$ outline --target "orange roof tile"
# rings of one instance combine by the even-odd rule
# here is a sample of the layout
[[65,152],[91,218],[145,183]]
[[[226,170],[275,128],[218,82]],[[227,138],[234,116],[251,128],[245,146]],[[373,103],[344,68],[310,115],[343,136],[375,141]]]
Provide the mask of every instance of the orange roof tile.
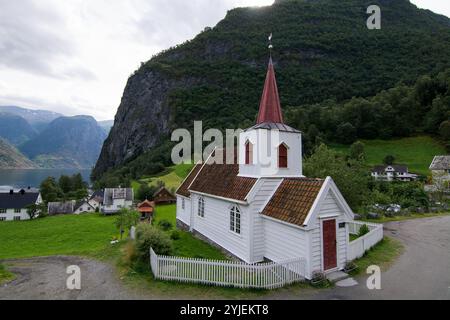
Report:
[[323,185],[325,180],[304,178],[291,178],[289,179],[285,179],[277,190],[274,195],[265,208],[262,213],[263,215],[289,223],[294,224],[302,227]]
[[190,197],[190,193],[188,189],[191,184],[199,172],[202,167],[202,164],[197,164],[185,180],[179,188],[176,193],[177,195],[181,195],[186,197]]
[[239,177],[239,164],[206,164],[200,172],[198,176],[192,184],[189,190],[212,195],[232,199],[240,201],[244,201],[249,192],[256,183],[257,179],[251,178]]

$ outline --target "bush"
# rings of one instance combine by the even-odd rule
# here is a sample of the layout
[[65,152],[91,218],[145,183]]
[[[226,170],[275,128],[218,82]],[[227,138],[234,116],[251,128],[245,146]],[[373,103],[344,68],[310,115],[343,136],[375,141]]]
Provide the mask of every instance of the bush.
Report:
[[163,255],[170,255],[173,253],[173,249],[172,242],[168,235],[160,230],[148,224],[141,224],[137,227],[136,234],[136,254],[141,261],[148,261],[149,259],[150,247],[158,254]]
[[174,230],[171,234],[171,239],[175,241],[180,239],[181,237],[181,235],[179,231],[178,230]]
[[172,223],[167,220],[161,220],[158,224],[159,227],[164,231],[168,231],[172,229],[173,227]]
[[359,237],[362,237],[370,232],[370,231],[369,227],[365,224],[362,226],[361,227],[358,234]]

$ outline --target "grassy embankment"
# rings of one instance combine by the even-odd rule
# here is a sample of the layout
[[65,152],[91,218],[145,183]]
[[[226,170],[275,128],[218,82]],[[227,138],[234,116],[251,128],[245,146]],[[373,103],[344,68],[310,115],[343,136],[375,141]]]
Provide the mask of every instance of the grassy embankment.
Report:
[[[383,159],[388,155],[393,155],[396,159],[395,163],[408,165],[410,172],[420,174],[426,176],[430,175],[429,167],[435,155],[446,154],[446,151],[444,147],[431,137],[425,136],[418,136],[420,137],[415,137],[391,140],[361,140],[365,145],[366,164],[371,167],[372,166],[383,164]],[[343,153],[348,154],[349,146],[344,145],[332,144],[332,148]]]

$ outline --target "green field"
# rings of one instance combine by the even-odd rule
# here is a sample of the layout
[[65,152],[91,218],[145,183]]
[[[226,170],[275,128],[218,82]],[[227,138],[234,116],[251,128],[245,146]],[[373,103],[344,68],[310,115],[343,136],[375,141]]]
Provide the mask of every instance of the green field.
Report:
[[[388,155],[393,155],[396,159],[396,164],[404,164],[408,165],[410,172],[428,176],[430,175],[429,167],[435,155],[446,154],[445,148],[435,140],[430,137],[424,136],[415,137],[392,140],[361,140],[365,145],[366,162],[368,166],[373,166],[383,164],[383,159]],[[349,146],[333,144],[330,146],[336,150],[346,154],[348,154]]]
[[139,189],[140,183],[146,183],[149,185],[157,186],[158,181],[162,181],[169,190],[174,191],[180,186],[183,181],[187,176],[192,169],[194,165],[185,164],[181,164],[183,165],[179,165],[167,168],[164,172],[158,175],[149,177],[145,177],[137,181],[132,181],[132,186],[135,192]]
[[[180,231],[180,239],[174,241],[174,255],[177,256],[193,258],[200,258],[220,260],[225,260],[227,259],[223,253],[219,250],[204,242],[194,237],[191,233],[185,232]],[[175,228],[176,224],[176,205],[157,206],[154,219],[154,224],[157,225],[162,220],[166,220],[170,222]]]
[[84,255],[93,254],[104,249],[109,244],[113,237],[118,237],[118,232],[114,225],[114,217],[107,217],[96,214],[88,215],[69,215],[50,217],[29,221],[5,222],[0,223],[0,259],[26,258],[29,257],[59,255]]

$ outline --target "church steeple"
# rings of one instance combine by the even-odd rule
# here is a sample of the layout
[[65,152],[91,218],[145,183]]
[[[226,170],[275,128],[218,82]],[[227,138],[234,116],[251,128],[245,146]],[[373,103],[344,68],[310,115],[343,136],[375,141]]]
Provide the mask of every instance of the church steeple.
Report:
[[278,90],[274,68],[272,58],[270,58],[267,75],[261,100],[257,124],[268,123],[284,123],[282,114],[281,107]]

